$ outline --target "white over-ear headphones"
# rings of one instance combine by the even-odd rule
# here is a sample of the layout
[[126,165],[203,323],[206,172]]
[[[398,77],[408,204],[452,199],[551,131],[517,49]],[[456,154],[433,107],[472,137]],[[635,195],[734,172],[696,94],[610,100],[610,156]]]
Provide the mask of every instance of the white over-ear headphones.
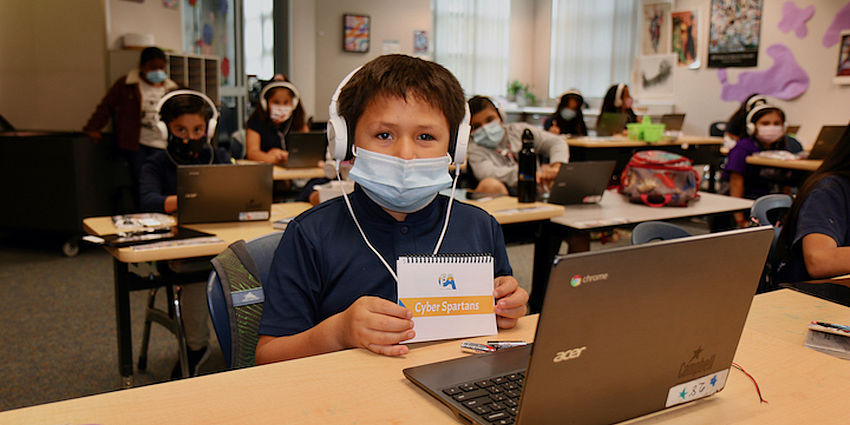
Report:
[[292,106],[293,110],[298,106],[300,99],[300,95],[296,87],[292,84],[288,82],[276,81],[268,84],[264,87],[260,93],[259,97],[259,101],[261,106],[264,111],[268,111],[268,102],[265,97],[268,91],[275,88],[286,88],[293,92]]
[[[756,106],[751,109],[747,115],[746,120],[746,126],[747,134],[751,136],[755,135],[756,131],[756,125],[753,121],[757,112],[768,109],[772,109],[779,110],[779,108],[775,106],[764,103]],[[783,129],[787,129],[787,125],[786,120],[783,120]]]
[[175,90],[168,93],[162,97],[156,106],[155,122],[158,129],[163,140],[168,140],[168,126],[162,119],[161,110],[165,103],[172,98],[181,95],[191,95],[199,97],[206,102],[212,111],[212,115],[207,124],[206,135],[207,143],[211,143],[212,138],[216,130],[219,113],[215,103],[205,94],[197,91],[181,89],[183,90]]
[[617,86],[613,105],[616,107],[620,107],[623,105],[623,101],[622,97],[624,93],[625,85],[626,84],[620,83]]
[[[339,163],[345,160],[348,153],[353,145],[353,141],[349,144],[347,122],[343,117],[339,115],[338,106],[339,98],[341,91],[350,80],[362,67],[362,66],[355,69],[345,76],[334,92],[329,107],[329,120],[327,124],[327,137],[329,145],[328,149],[332,154],[335,161]],[[466,155],[470,131],[470,113],[468,104],[464,101],[464,117],[458,126],[455,138],[454,148],[452,155],[453,162],[456,166],[460,166],[466,163]]]
[[746,101],[746,111],[750,111],[751,110],[756,106],[762,104],[760,105],[766,104],[768,103],[766,98],[765,97],[760,95],[756,95]]

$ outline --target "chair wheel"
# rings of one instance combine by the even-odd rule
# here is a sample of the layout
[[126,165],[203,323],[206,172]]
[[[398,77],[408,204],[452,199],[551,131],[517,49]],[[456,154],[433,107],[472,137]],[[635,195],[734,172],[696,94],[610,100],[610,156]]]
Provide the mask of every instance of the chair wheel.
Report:
[[74,237],[69,239],[61,245],[61,249],[63,254],[67,257],[72,257],[77,256],[80,250],[79,243],[79,239]]

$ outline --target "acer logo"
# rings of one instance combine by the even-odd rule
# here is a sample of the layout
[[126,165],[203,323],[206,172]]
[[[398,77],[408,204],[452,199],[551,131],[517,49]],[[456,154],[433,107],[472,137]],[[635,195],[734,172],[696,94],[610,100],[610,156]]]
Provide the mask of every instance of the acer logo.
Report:
[[570,360],[580,357],[583,351],[588,347],[585,346],[581,346],[583,347],[571,349],[563,351],[557,352],[553,360],[553,363],[558,363],[563,361]]

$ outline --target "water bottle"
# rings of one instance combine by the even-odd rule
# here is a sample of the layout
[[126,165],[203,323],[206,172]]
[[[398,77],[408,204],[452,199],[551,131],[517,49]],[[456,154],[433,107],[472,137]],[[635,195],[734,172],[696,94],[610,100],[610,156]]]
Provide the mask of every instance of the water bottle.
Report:
[[522,148],[519,153],[518,162],[518,188],[517,186],[518,201],[524,203],[532,203],[536,201],[536,190],[537,186],[536,179],[536,156],[533,145],[534,136],[530,129],[525,129],[522,135]]

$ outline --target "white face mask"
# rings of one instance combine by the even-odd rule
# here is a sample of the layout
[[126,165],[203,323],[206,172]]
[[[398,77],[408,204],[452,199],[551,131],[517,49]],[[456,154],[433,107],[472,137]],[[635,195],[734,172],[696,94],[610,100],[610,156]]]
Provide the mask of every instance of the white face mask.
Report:
[[784,134],[784,130],[783,126],[775,125],[766,125],[764,126],[758,126],[757,128],[756,135],[757,139],[763,143],[768,144],[772,143],[780,139]]
[[270,117],[272,121],[279,122],[283,122],[289,119],[293,111],[293,107],[290,105],[269,105],[269,111]]
[[486,148],[494,149],[501,141],[504,136],[504,129],[499,121],[494,120],[482,126],[474,131],[471,135],[474,142]]

